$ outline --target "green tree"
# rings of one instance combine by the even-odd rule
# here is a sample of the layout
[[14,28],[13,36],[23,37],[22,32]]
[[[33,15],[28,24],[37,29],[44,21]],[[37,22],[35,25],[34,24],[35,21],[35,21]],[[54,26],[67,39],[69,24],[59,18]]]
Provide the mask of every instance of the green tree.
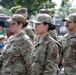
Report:
[[36,14],[41,8],[53,8],[57,5],[53,2],[51,1],[53,0],[3,0],[0,2],[0,6],[1,5],[6,8],[9,8],[12,12],[13,14],[15,11],[18,7],[18,6],[25,7],[27,8],[30,15],[32,14]]
[[2,14],[9,15],[7,16],[12,16],[12,13],[8,10],[10,9],[3,8],[2,10]]
[[70,0],[62,0],[61,5],[63,8],[66,4],[67,6],[67,2]]
[[68,0],[62,0],[60,7],[58,10],[57,14],[62,18],[66,17],[70,14],[75,12],[75,10],[73,9],[71,9],[73,0],[71,2]]
[[1,5],[5,8],[9,8],[13,6],[14,6],[14,2],[13,1],[15,0],[1,0],[0,5]]

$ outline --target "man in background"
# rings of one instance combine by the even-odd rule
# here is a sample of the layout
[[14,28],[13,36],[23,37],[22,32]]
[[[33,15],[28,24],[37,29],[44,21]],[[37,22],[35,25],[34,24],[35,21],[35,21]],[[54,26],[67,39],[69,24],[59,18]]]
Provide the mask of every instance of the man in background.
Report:
[[64,36],[61,42],[63,50],[62,51],[62,63],[64,63],[64,72],[65,74],[63,75],[76,75],[76,12],[75,14],[71,14],[67,17],[62,20],[66,22],[66,27],[68,31],[69,32],[65,35]]

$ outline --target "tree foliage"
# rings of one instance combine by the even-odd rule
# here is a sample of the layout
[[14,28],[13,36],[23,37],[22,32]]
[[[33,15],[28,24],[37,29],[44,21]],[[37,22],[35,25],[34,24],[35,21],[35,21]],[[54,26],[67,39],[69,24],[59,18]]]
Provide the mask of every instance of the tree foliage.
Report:
[[51,1],[53,0],[1,0],[0,5],[1,5],[6,8],[8,8],[14,13],[17,7],[17,6],[26,7],[27,8],[30,15],[33,14],[37,13],[41,8],[53,8],[57,5],[53,2]]
[[69,14],[74,13],[76,12],[76,8],[72,8],[72,4],[73,0],[71,2],[68,0],[62,0],[61,5],[59,9],[57,14],[62,18],[67,17]]
[[9,8],[13,6],[14,6],[14,2],[13,1],[15,0],[1,0],[0,5],[1,5],[5,8]]
[[69,3],[69,0],[62,0],[61,5],[63,8],[67,3],[68,1]]

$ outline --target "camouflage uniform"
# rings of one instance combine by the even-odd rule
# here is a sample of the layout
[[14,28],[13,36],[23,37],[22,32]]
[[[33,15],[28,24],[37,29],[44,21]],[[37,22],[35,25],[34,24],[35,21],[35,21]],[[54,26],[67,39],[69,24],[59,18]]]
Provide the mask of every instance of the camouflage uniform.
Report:
[[76,75],[76,33],[75,33],[72,35],[68,33],[67,35],[66,33],[66,35],[61,42],[62,44],[63,49],[62,54],[63,54],[62,58],[64,58],[65,62],[65,75]]
[[2,56],[1,57],[3,61],[2,71],[2,75],[30,75],[30,56],[31,50],[33,46],[33,45],[28,36],[23,32],[17,36],[12,35],[8,40],[8,41],[5,47],[4,48],[3,53],[2,51]]
[[65,21],[66,21],[66,26],[69,32],[64,36],[61,42],[63,48],[62,51],[62,57],[64,60],[64,68],[65,72],[64,70],[65,75],[76,75],[76,13],[72,13],[74,14],[71,14],[67,17],[62,20]]
[[56,30],[51,30],[50,29],[49,34],[53,39],[58,40],[58,38]]
[[34,42],[34,33],[33,28],[28,25],[28,26],[23,29],[30,38],[31,38],[32,42]]
[[31,75],[57,75],[58,64],[59,60],[59,52],[58,47],[54,40],[52,40],[54,39],[50,37],[48,33],[44,38],[41,39],[40,37],[39,40],[37,40],[35,44],[35,48],[33,49],[31,55],[32,63],[31,70],[32,68]]

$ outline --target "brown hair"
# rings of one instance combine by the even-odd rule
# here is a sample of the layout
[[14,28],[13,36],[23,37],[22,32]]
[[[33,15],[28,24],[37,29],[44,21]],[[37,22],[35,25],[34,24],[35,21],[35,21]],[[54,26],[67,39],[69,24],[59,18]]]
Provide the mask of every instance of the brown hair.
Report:
[[26,20],[26,23],[24,23],[17,21],[18,24],[22,23],[23,25],[22,29],[23,28],[26,27],[28,24],[28,20]]

